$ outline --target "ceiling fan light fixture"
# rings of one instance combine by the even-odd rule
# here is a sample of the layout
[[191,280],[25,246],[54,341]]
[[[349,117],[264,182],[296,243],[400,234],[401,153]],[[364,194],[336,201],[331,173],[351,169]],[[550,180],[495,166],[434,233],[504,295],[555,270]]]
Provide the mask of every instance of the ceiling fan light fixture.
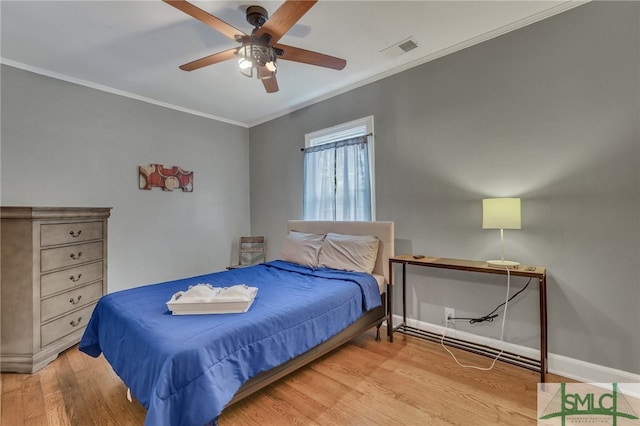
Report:
[[238,61],[238,65],[241,70],[246,69],[252,68],[253,63],[252,65],[251,61],[248,60],[244,58],[240,58]]
[[[238,66],[241,73],[246,76],[252,78],[255,70],[258,79],[265,78],[269,78],[275,74],[277,70],[276,59],[277,52],[273,47],[263,43],[256,42],[255,38],[243,42],[242,46],[238,48],[237,54],[238,58]],[[259,70],[264,67],[269,71],[269,76],[266,77],[264,72],[259,72]]]
[[266,68],[271,72],[274,73],[277,71],[277,66],[275,60],[275,59],[271,61],[270,61],[265,64]]

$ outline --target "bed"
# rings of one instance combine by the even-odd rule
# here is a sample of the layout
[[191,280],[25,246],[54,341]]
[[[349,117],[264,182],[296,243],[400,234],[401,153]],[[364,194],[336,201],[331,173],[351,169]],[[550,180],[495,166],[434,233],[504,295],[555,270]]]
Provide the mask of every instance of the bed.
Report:
[[[351,222],[289,221],[281,259],[246,268],[225,271],[131,289],[106,295],[98,303],[79,346],[81,351],[95,357],[102,353],[135,397],[147,410],[146,425],[201,425],[215,422],[223,409],[323,355],[371,328],[380,326],[387,316],[385,289],[388,285],[388,258],[393,255],[393,222]],[[247,312],[218,315],[172,315],[165,304],[175,293],[201,283],[222,287],[244,284],[258,288],[257,297]],[[370,236],[375,236],[378,248],[367,260],[351,254],[360,252],[352,244],[370,243]],[[343,261],[367,263],[367,271],[348,272],[341,270]],[[309,253],[315,254],[320,264],[303,264]],[[318,246],[317,237],[321,235],[323,240]],[[307,243],[307,238],[316,239],[314,243]]]

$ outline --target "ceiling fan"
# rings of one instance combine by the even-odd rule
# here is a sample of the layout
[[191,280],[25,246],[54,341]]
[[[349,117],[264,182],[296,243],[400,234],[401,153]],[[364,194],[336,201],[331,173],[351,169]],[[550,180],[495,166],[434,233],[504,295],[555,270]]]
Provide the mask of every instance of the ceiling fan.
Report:
[[276,78],[277,66],[277,59],[287,60],[334,69],[341,70],[346,66],[346,60],[312,51],[277,43],[293,25],[315,4],[318,0],[286,0],[269,18],[266,10],[259,6],[249,6],[246,11],[246,20],[255,27],[249,35],[203,10],[184,0],[162,0],[207,25],[240,44],[239,46],[204,57],[180,66],[182,70],[191,71],[231,59],[237,58],[240,72],[246,76],[251,77],[255,74],[257,78],[261,80],[268,94],[278,91],[278,83]]

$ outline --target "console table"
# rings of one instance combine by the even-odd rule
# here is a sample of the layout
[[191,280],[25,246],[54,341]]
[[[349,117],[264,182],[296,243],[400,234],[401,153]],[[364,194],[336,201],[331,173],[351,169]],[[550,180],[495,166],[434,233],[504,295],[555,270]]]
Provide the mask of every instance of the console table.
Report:
[[[507,275],[507,269],[488,266],[486,262],[480,261],[431,257],[416,258],[412,255],[402,255],[389,258],[389,282],[388,301],[389,323],[388,332],[390,340],[393,341],[393,332],[396,331],[427,339],[440,341],[441,336],[406,325],[406,269],[407,265],[464,271],[471,272],[489,274]],[[547,311],[546,288],[546,271],[545,267],[520,265],[516,268],[509,269],[509,274],[513,276],[533,278],[538,280],[539,290],[540,360],[536,360],[506,352],[500,356],[501,360],[540,372],[540,380],[544,384],[547,367],[547,358],[548,354],[547,341]],[[392,317],[392,301],[394,270],[394,264],[402,264],[403,316],[403,322],[394,328]],[[495,356],[500,352],[492,348],[448,337],[445,341],[448,345],[487,356]]]

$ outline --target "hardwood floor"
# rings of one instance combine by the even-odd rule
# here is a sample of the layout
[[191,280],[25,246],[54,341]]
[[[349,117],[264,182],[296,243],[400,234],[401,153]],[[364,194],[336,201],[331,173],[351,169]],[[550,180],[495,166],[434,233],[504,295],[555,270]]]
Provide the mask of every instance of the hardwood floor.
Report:
[[[438,344],[395,333],[394,343],[374,341],[374,332],[370,331],[298,372],[227,408],[218,420],[220,425],[507,425],[536,425],[536,388],[539,374],[500,362],[489,372],[461,368]],[[146,411],[140,404],[126,400],[126,388],[103,358],[93,359],[73,347],[60,355],[58,359],[36,374],[30,375],[3,373],[0,425],[69,425],[74,426],[103,425],[143,425]],[[491,359],[456,350],[456,355],[462,362],[488,366]],[[549,382],[571,381],[555,375],[548,375]]]

